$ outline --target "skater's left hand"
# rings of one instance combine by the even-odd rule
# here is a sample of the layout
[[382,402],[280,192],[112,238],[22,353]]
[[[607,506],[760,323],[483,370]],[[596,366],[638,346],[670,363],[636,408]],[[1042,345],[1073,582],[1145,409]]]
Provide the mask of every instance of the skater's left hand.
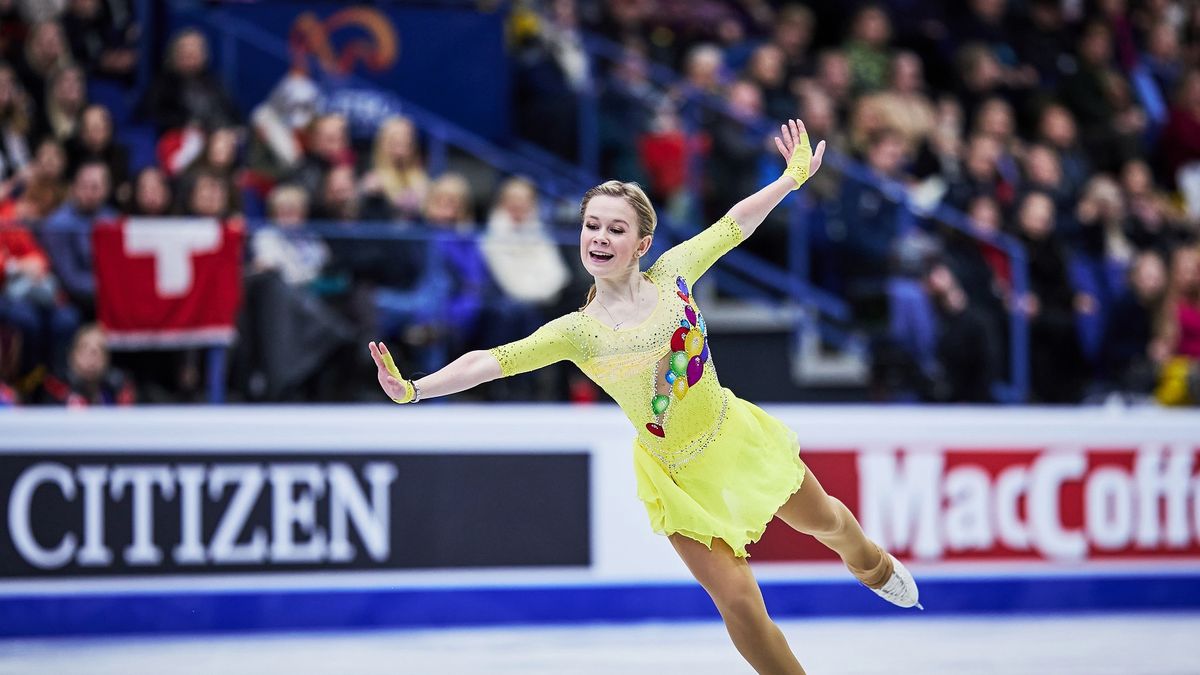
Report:
[[822,163],[826,145],[824,140],[818,143],[815,154],[812,150],[807,132],[802,121],[798,119],[794,119],[781,126],[782,140],[778,135],[774,139],[777,148],[788,163],[784,174],[796,181],[796,189],[803,185],[806,180],[818,171]]

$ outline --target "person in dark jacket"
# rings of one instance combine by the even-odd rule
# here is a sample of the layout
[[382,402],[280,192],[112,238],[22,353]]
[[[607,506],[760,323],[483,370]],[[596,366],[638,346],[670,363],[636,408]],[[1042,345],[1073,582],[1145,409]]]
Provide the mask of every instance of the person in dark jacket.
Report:
[[166,67],[158,75],[150,87],[141,105],[143,113],[162,131],[193,125],[208,129],[236,125],[240,120],[240,114],[223,84],[208,69],[208,44],[202,33],[193,29],[187,29],[178,34],[171,43]]
[[81,327],[76,334],[70,351],[67,370],[60,375],[49,375],[43,383],[43,402],[73,407],[112,406],[130,406],[136,401],[136,393],[132,382],[125,374],[111,366],[109,352],[103,330],[96,323]]
[[1117,298],[1107,317],[1101,359],[1101,375],[1110,386],[1124,391],[1148,393],[1153,389],[1155,368],[1150,352],[1156,321],[1161,310],[1166,290],[1166,266],[1161,256],[1155,251],[1146,251],[1138,255],[1130,266],[1126,291]]
[[1094,302],[1088,295],[1076,294],[1069,280],[1066,253],[1055,231],[1055,211],[1051,197],[1039,192],[1030,192],[1020,202],[1017,218],[1020,238],[1026,250],[1029,276],[1029,292],[1019,301],[1030,320],[1030,368],[1032,396],[1035,401],[1045,403],[1076,403],[1082,396],[1084,364],[1075,312],[1091,311]]
[[108,169],[112,186],[112,203],[126,202],[130,196],[129,153],[126,147],[114,139],[112,118],[108,109],[101,105],[93,104],[85,108],[75,132],[65,143],[68,160],[67,175],[73,175],[84,163],[95,162],[103,163]]

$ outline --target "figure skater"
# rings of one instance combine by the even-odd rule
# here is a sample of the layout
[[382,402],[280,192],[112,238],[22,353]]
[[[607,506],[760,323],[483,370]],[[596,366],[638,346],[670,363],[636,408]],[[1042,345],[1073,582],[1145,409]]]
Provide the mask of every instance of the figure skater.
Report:
[[581,309],[551,321],[526,338],[490,350],[469,352],[436,372],[415,381],[402,378],[384,344],[369,343],[381,387],[398,404],[456,393],[500,377],[527,372],[565,359],[573,362],[615,400],[636,428],[634,460],[638,491],[655,531],[667,536],[687,567],[712,598],[738,651],[758,673],[804,673],[781,631],[771,620],[747,559],[746,545],[757,540],[775,515],[797,531],[811,535],[838,554],[858,581],[901,608],[918,605],[918,589],[907,568],[865,535],[855,517],[841,501],[828,495],[800,457],[796,434],[784,424],[720,385],[705,322],[693,294],[693,285],[719,257],[750,236],[789,192],[800,187],[821,165],[826,143],[819,143],[814,154],[802,121],[790,119],[774,142],[788,164],[781,177],[739,203],[708,229],[666,252],[644,273],[638,264],[651,246],[657,215],[643,190],[636,184],[610,180],[587,191],[581,202],[580,258],[596,282]]

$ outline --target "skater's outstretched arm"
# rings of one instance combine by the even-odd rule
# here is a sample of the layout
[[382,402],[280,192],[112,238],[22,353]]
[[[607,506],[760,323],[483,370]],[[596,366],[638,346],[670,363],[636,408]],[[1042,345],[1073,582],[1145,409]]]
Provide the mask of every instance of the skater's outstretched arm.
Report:
[[728,213],[742,229],[743,239],[749,237],[789,192],[798,188],[821,167],[826,144],[822,140],[813,153],[803,121],[796,119],[781,125],[781,136],[775,136],[775,144],[787,163],[786,169],[780,177],[757,192],[747,197],[732,207]]
[[382,389],[397,403],[405,403],[457,393],[493,380],[535,370],[562,360],[578,361],[579,353],[573,341],[567,337],[564,328],[571,325],[570,317],[564,316],[549,322],[527,337],[486,351],[476,350],[465,354],[436,372],[414,381],[402,377],[385,345],[381,342],[369,342],[369,349],[378,369],[377,376]]
[[427,399],[463,391],[498,378],[502,376],[500,364],[489,352],[478,350],[468,352],[439,370],[414,382],[402,377],[390,353],[382,342],[370,342],[369,349],[378,369],[378,380],[385,393],[397,403],[410,403],[417,399]]

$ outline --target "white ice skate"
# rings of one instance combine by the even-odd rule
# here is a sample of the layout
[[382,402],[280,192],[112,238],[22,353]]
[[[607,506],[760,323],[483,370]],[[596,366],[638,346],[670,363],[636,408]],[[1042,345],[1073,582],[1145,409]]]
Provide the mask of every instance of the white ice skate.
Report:
[[915,606],[919,609],[924,609],[919,602],[919,591],[916,583],[912,575],[902,563],[889,553],[893,564],[893,572],[889,579],[882,587],[871,590],[884,599],[900,607],[907,608]]

